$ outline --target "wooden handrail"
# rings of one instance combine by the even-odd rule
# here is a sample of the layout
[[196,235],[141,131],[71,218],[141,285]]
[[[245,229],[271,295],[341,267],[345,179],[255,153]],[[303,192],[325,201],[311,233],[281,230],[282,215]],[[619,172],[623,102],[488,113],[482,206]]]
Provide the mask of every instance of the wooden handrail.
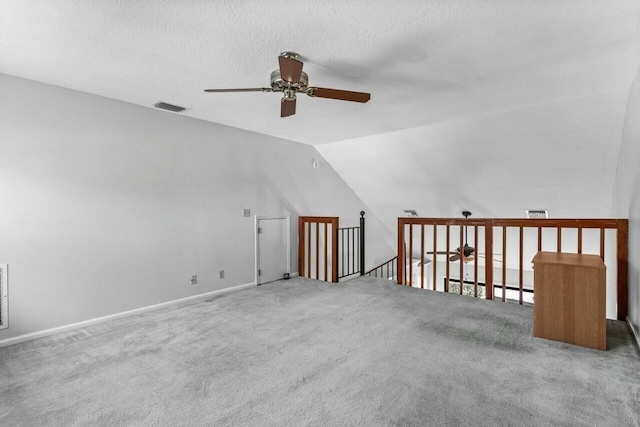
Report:
[[[537,228],[537,251],[542,250],[542,231],[549,228],[557,230],[556,241],[556,251],[562,251],[563,230],[568,229],[577,229],[577,253],[583,253],[583,229],[600,229],[599,255],[604,259],[605,253],[605,229],[616,229],[617,289],[617,319],[626,320],[628,305],[628,219],[557,219],[499,218],[495,219],[481,218],[436,218],[402,217],[398,220],[398,233],[397,284],[411,285],[413,270],[412,262],[407,267],[407,257],[413,253],[414,241],[413,226],[420,226],[420,251],[424,260],[424,225],[433,225],[433,252],[437,251],[437,232],[438,226],[446,227],[446,253],[452,253],[450,238],[451,227],[474,227],[474,242],[478,242],[478,227],[484,227],[484,251],[486,255],[485,268],[486,298],[493,299],[493,240],[494,228],[498,227],[502,228],[502,260],[501,275],[502,300],[506,300],[506,272],[507,228],[515,228],[519,230],[518,242],[519,250],[517,287],[519,291],[519,303],[523,304],[523,268],[524,228]],[[477,294],[478,263],[474,258],[474,294]],[[449,260],[447,261],[444,287],[447,292],[450,273]],[[409,247],[406,249],[405,228],[409,227],[408,233]],[[434,267],[433,276],[433,288],[435,289],[437,275]],[[424,287],[424,276],[420,281],[420,286]],[[462,262],[459,273],[462,279]]]
[[[319,267],[321,259],[319,254],[324,253],[323,263],[324,267],[324,280],[329,282],[327,267],[329,260],[329,255],[331,260],[331,282],[338,282],[338,239],[339,217],[309,216],[300,216],[298,220],[298,271],[300,276],[314,278],[319,280]],[[314,230],[316,238],[315,253],[315,277],[312,276],[312,269],[311,242],[312,230]],[[324,239],[322,251],[320,247],[320,224],[324,224]],[[327,239],[329,227],[331,230],[331,246],[329,247]],[[315,223],[314,229],[310,226]],[[306,236],[309,236],[308,241],[306,241]],[[305,258],[307,262],[305,267]]]

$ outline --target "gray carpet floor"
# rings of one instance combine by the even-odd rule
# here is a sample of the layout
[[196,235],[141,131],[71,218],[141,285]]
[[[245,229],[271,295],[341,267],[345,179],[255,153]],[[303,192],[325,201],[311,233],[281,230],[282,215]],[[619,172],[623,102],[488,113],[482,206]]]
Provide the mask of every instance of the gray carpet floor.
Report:
[[4,426],[203,426],[625,426],[640,426],[640,360],[625,322],[608,321],[608,351],[604,352],[532,337],[532,308],[404,287],[366,276],[336,285],[299,278],[232,292],[178,307],[165,308],[18,345],[0,349],[0,424]]

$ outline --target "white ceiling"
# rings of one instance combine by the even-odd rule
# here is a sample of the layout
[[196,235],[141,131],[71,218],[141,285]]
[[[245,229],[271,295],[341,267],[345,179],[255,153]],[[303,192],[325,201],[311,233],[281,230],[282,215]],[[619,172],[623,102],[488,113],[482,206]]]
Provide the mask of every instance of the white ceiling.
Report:
[[[59,0],[48,2],[32,0],[3,0],[0,4],[0,72],[145,106],[161,100],[190,108],[183,115],[314,145],[362,198],[385,218],[401,215],[401,208],[417,208],[422,215],[457,215],[463,206],[485,216],[523,215],[525,208],[545,208],[571,216],[577,203],[582,216],[591,216],[587,208],[597,202],[601,206],[593,216],[607,216],[614,181],[627,95],[640,64],[640,3],[636,0],[419,0],[293,1]],[[296,116],[280,118],[278,93],[206,94],[203,88],[268,87],[270,71],[277,69],[277,55],[284,50],[300,53],[311,85],[372,93],[368,104],[299,97]],[[529,198],[515,198],[515,191],[529,191]]]

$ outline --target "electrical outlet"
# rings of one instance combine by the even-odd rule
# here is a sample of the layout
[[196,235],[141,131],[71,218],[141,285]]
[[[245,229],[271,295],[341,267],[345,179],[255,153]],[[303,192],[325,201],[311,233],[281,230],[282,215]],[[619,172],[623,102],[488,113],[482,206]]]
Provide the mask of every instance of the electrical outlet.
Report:
[[191,275],[190,281],[191,285],[193,285],[197,284],[197,275]]
[[220,270],[219,274],[220,278],[220,279],[224,279],[225,275],[225,274],[224,270]]

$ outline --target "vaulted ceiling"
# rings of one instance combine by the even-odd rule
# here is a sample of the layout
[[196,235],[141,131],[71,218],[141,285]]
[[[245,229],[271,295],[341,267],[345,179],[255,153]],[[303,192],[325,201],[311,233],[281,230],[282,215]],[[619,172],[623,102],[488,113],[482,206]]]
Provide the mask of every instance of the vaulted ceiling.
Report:
[[[183,115],[313,145],[381,219],[388,223],[409,207],[426,216],[452,216],[465,207],[480,216],[522,216],[527,208],[548,208],[552,216],[609,216],[627,97],[640,65],[639,4],[636,0],[564,0],[394,1],[390,0],[322,1],[157,1],[3,0],[0,4],[0,72],[149,107],[160,100],[189,108]],[[278,68],[277,55],[284,51],[299,52],[311,85],[372,93],[367,105],[299,96],[296,116],[280,118],[280,95],[271,93],[204,94],[204,88],[267,87],[270,72]]]

